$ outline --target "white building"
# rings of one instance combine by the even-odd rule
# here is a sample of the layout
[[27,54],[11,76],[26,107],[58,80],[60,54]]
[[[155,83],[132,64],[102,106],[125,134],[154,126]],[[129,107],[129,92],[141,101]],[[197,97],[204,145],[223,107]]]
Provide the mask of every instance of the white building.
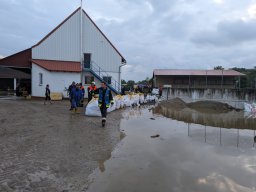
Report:
[[[49,84],[52,92],[62,92],[64,97],[68,96],[66,90],[70,84],[74,81],[79,83],[81,80],[86,89],[90,85],[91,81],[95,81],[97,86],[100,86],[100,82],[104,80],[108,83],[108,87],[115,93],[119,93],[121,89],[121,67],[126,64],[126,60],[97,26],[87,14],[85,11],[78,8],[68,17],[40,41],[30,49],[25,51],[30,51],[31,58],[29,58],[30,66],[26,66],[31,69],[31,94],[35,97],[43,97],[44,95],[46,84]],[[15,55],[21,55],[18,53],[8,57],[4,63],[0,64],[8,67],[19,68],[19,64],[15,67],[15,62],[9,65],[7,60],[15,60]]]

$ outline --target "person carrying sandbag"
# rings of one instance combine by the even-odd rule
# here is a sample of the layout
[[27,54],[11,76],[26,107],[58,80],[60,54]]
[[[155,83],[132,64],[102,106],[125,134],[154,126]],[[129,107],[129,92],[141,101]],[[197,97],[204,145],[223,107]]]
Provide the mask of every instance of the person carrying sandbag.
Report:
[[102,125],[104,128],[106,121],[107,114],[107,110],[110,106],[110,104],[112,105],[114,104],[112,95],[111,91],[107,88],[107,86],[105,82],[103,82],[102,81],[101,86],[97,91],[99,93],[98,104],[99,107],[101,112],[102,120]]
[[96,93],[97,89],[97,88],[94,81],[92,83],[91,81],[91,86],[89,86],[87,90],[88,92],[88,104],[90,102]]

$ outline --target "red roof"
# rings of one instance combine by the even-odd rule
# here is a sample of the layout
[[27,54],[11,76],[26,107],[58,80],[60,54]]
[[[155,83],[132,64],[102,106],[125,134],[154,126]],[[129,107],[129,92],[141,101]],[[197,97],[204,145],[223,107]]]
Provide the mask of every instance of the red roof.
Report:
[[81,66],[80,62],[68,61],[63,61],[47,60],[33,59],[32,62],[33,63],[49,71],[66,72],[81,72]]
[[32,57],[32,53],[31,48],[24,50],[9,56],[2,59],[0,59],[0,66],[12,67],[21,68],[31,68],[31,63],[30,61]]
[[166,75],[171,76],[194,76],[192,75],[201,76],[223,76],[241,76],[245,75],[245,74],[238,72],[234,70],[198,70],[174,69],[155,69],[153,73],[155,77],[155,75],[162,76]]

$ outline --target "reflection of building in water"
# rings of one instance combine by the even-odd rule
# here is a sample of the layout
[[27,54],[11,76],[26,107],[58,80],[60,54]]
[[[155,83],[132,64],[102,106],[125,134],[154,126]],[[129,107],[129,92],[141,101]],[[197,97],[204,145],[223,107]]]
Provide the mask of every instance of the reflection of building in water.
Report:
[[164,115],[163,116],[171,118],[176,120],[183,121],[187,123],[192,123],[210,126],[214,127],[231,128],[248,129],[252,129],[252,130],[256,129],[256,119],[250,118],[245,118],[244,116],[244,112],[231,111],[226,113],[207,113],[207,111],[203,112],[200,112],[189,108],[185,108],[180,110],[176,109],[168,108],[162,105],[158,105],[153,111],[153,113],[156,113]]
[[158,105],[152,112],[156,114],[161,114],[166,117],[187,123],[187,132],[188,136],[207,143],[212,144],[216,144],[228,146],[245,146],[250,147],[255,145],[254,141],[256,126],[256,120],[252,119],[244,118],[243,112],[239,112],[233,111],[225,113],[202,113],[198,111],[189,108],[177,109],[168,108],[162,105]]
[[248,147],[255,147],[255,142],[254,138],[256,137],[256,131],[254,130],[242,129],[231,129],[223,128],[219,127],[219,128],[200,125],[195,124],[187,123],[187,130],[188,136],[193,138],[197,140],[204,141],[205,143],[224,146]]
[[134,108],[129,108],[129,110],[126,110],[123,114],[124,118],[127,120],[131,118],[132,117],[138,117],[142,115],[142,111],[143,107],[136,107]]

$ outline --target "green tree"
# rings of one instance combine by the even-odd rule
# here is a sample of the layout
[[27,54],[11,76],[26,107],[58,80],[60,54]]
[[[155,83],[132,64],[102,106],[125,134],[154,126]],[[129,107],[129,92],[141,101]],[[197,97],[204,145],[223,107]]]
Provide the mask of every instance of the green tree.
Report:
[[141,81],[138,81],[137,84],[152,84],[153,80],[153,78],[146,77],[146,79]]
[[128,80],[127,82],[127,86],[133,88],[134,84],[135,86],[135,81],[133,80]]
[[255,66],[253,69],[239,68],[235,68],[237,67],[233,68],[232,69],[241,73],[245,74],[245,76],[241,76],[240,79],[240,87],[243,88],[256,88],[256,71]]
[[223,70],[225,69],[221,66],[216,66],[215,65],[214,70]]
[[122,85],[128,83],[126,81],[122,79],[121,82]]

